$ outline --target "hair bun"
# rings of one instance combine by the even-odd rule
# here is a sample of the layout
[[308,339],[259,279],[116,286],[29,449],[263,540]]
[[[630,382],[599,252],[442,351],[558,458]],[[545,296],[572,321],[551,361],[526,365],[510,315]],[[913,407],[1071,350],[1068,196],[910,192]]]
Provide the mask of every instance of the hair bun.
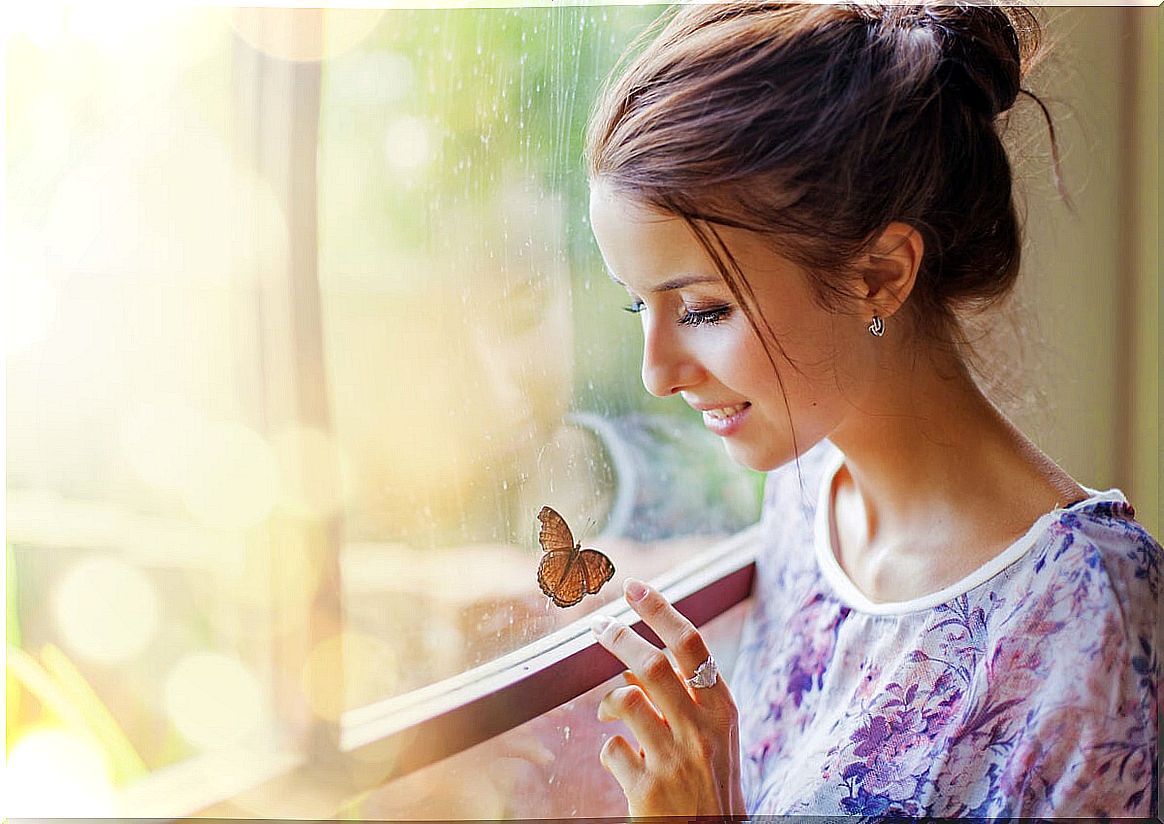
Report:
[[939,40],[942,56],[937,69],[939,81],[975,109],[993,118],[1012,107],[1019,93],[1021,81],[1026,69],[1024,65],[1038,48],[1038,22],[1025,8],[963,3],[923,7],[918,24],[933,29]]

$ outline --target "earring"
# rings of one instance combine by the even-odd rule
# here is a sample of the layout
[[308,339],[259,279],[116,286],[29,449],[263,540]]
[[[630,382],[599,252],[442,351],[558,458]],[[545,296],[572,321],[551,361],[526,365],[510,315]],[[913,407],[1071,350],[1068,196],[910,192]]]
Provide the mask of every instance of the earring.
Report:
[[878,315],[874,314],[872,319],[867,328],[871,334],[876,337],[880,337],[884,335],[884,320]]

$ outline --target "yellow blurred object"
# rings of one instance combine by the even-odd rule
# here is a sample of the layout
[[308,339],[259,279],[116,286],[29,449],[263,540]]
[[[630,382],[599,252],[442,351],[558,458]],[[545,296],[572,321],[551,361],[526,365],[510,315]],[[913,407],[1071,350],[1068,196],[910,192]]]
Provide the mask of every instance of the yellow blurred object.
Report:
[[[41,649],[42,665],[26,652],[10,644],[7,648],[6,673],[9,679],[38,701],[45,712],[71,734],[91,737],[108,759],[112,779],[118,786],[148,773],[147,766],[110,712],[69,659],[60,649],[50,644]],[[11,739],[19,741],[24,732],[17,726]],[[10,749],[10,753],[16,750],[14,744]]]

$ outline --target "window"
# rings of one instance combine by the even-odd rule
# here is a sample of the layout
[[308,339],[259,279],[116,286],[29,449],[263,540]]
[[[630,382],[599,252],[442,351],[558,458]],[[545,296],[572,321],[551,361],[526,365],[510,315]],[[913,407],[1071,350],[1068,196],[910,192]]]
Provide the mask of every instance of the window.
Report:
[[[748,558],[722,540],[757,520],[762,478],[735,467],[685,406],[649,400],[637,380],[640,333],[606,274],[588,232],[580,137],[599,81],[625,43],[659,8],[547,8],[502,10],[296,11],[197,10],[163,14],[126,33],[73,10],[27,20],[10,56],[15,63],[12,198],[23,305],[38,309],[9,365],[9,665],[13,775],[36,775],[14,813],[179,815],[227,801],[231,814],[259,815],[281,796],[269,788],[333,755],[370,763],[380,779],[427,764],[382,758],[406,706],[423,719],[451,708],[466,715],[453,735],[404,724],[403,733],[441,739],[429,762],[481,740],[467,696],[518,695],[565,703],[598,675],[560,677],[586,613],[617,598],[622,577],[729,564],[690,592],[693,608],[714,616],[718,576],[732,584],[724,605],[746,596]],[[537,511],[547,503],[563,513],[581,543],[603,549],[617,565],[617,580],[576,606],[559,610],[537,588]],[[81,793],[59,803],[42,789],[62,764],[72,764]],[[554,689],[513,683],[522,666],[551,670]],[[501,717],[501,730],[533,717],[530,703]]]
[[[718,444],[672,404],[647,405],[637,375],[640,333],[634,320],[617,310],[627,300],[608,282],[587,227],[581,136],[598,81],[625,41],[659,9],[563,8],[391,12],[358,47],[324,64],[320,141],[320,276],[324,339],[337,445],[346,471],[341,568],[349,660],[348,709],[424,686],[522,647],[611,597],[616,586],[565,611],[552,606],[536,585],[538,510],[547,503],[562,512],[583,544],[600,543],[623,574],[651,575],[756,519],[759,482],[733,469]],[[675,483],[699,462],[707,484]]]

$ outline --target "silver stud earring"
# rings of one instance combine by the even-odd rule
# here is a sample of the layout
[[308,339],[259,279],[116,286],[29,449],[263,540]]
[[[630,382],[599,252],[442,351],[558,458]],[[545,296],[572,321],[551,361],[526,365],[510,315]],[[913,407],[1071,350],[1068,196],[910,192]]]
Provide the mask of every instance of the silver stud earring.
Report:
[[884,335],[884,321],[880,316],[875,314],[872,319],[867,328],[872,335],[876,337],[880,337]]

